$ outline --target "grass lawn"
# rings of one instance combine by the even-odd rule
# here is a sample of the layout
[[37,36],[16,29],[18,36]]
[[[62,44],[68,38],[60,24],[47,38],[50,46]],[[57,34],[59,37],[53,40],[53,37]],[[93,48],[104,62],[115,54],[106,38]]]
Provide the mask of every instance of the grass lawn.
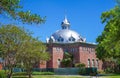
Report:
[[43,75],[39,75],[34,77],[35,78],[82,78],[84,77],[76,76],[66,76],[68,75],[64,76],[57,76],[51,75],[47,76]]
[[106,77],[102,77],[105,78],[120,78],[120,76],[104,76]]
[[[34,75],[33,78],[89,78],[91,77],[83,76],[75,76],[63,75],[64,76],[60,75],[59,76],[53,75]],[[110,76],[100,76],[97,78],[120,78],[120,75],[112,75]],[[15,77],[12,78],[27,78],[29,77],[21,76],[17,76]]]
[[[53,75],[49,72],[49,74],[50,74],[52,75],[42,75],[43,74],[48,74],[48,72],[47,73],[43,72],[45,73],[38,72],[34,72],[32,76],[34,78],[93,78],[89,76],[85,76],[75,75],[77,76],[73,75]],[[104,75],[97,77],[99,78],[120,78],[120,74],[106,74]],[[24,73],[19,73],[18,75],[15,75],[11,78],[28,78],[28,76],[24,75],[19,75],[19,74],[23,74]]]
[[[33,78],[85,78],[87,77],[74,76],[70,76],[64,75],[65,76],[60,75],[62,76],[50,75],[34,75]],[[16,76],[12,77],[15,78],[29,78],[24,76],[18,76],[20,77]]]
[[112,75],[105,76],[102,78],[120,78],[120,74],[110,74]]

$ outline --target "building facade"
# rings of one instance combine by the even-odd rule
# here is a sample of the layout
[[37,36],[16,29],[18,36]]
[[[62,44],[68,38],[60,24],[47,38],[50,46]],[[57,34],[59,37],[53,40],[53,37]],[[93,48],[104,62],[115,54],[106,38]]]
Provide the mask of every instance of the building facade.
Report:
[[84,63],[86,67],[96,67],[101,70],[102,68],[102,61],[97,58],[96,56],[95,47],[96,49],[96,44],[88,43],[87,43],[85,38],[84,38],[76,32],[70,29],[70,24],[66,17],[65,17],[62,23],[61,24],[62,29],[60,30],[58,30],[50,36],[51,37],[46,39],[46,44],[48,48],[48,52],[50,53],[51,57],[49,61],[43,64],[45,65],[39,67],[43,68],[41,67],[45,68],[43,67],[50,68],[59,68],[63,67],[62,64],[62,60],[64,59],[64,55],[66,51],[67,52],[71,54],[72,55],[73,55],[72,65],[69,66],[74,68],[75,64],[80,63]]

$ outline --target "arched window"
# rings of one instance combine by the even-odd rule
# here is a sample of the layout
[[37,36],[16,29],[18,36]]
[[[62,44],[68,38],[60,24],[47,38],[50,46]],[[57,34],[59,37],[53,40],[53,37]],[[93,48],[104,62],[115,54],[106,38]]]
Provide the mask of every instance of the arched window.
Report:
[[61,60],[59,59],[57,60],[58,68],[60,68],[61,64]]
[[58,40],[58,42],[63,42],[65,40],[61,37],[59,37]]
[[95,67],[95,62],[93,58],[92,61],[92,67]]
[[75,41],[75,38],[74,37],[70,37],[69,40],[70,41]]
[[96,67],[99,68],[99,63],[97,59],[96,62]]
[[88,59],[88,67],[90,67],[90,59]]

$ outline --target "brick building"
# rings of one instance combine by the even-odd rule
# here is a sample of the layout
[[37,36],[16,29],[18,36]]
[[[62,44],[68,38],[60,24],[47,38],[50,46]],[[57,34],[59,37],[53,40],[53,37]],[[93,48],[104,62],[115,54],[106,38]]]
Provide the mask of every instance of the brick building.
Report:
[[102,61],[99,60],[96,56],[95,52],[96,44],[88,43],[87,43],[85,38],[84,38],[76,32],[70,29],[70,24],[66,17],[65,17],[62,23],[61,24],[62,29],[60,30],[58,30],[50,36],[51,37],[46,39],[46,44],[48,48],[48,52],[50,53],[51,57],[51,59],[45,64],[39,67],[43,68],[41,67],[45,68],[43,67],[50,68],[57,68],[62,67],[61,61],[63,60],[64,56],[64,52],[67,52],[73,55],[73,63],[72,67],[73,66],[77,63],[83,63],[87,66],[85,67],[96,67],[101,70],[102,68]]
[[[46,43],[45,43],[51,56],[50,60],[46,62],[47,61],[42,61],[41,63],[36,65],[38,68],[60,68],[62,67],[62,63],[61,63],[64,58],[64,53],[67,52],[73,55],[73,65],[71,65],[71,67],[75,67],[73,66],[77,63],[83,63],[87,66],[85,67],[97,67],[100,71],[102,68],[102,61],[97,58],[95,52],[96,44],[94,44],[86,42],[86,39],[84,38],[76,32],[70,29],[70,24],[67,19],[66,16],[61,24],[62,29],[57,31],[50,36],[51,37],[46,39]],[[2,69],[2,65],[0,62],[0,70]]]

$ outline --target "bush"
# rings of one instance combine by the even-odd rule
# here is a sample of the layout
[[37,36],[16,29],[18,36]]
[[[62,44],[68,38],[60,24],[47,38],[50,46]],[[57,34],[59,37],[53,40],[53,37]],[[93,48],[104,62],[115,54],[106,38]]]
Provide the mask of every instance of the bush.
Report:
[[75,66],[76,67],[84,68],[85,66],[85,64],[83,63],[76,63]]
[[16,76],[11,77],[14,78],[29,78],[26,76],[20,76],[22,77]]
[[28,74],[25,72],[17,72],[12,74],[14,75],[12,76],[24,76]]
[[86,73],[85,64],[83,63],[77,63],[76,62],[75,67],[79,67],[80,68],[79,73],[81,75],[85,75]]
[[0,78],[6,78],[7,77],[5,73],[5,71],[1,70],[0,71]]
[[[54,72],[33,72],[32,75],[54,75]],[[25,72],[17,72],[12,74],[14,75],[12,76],[26,76],[28,74]],[[0,76],[0,78],[1,78],[1,77]]]
[[54,75],[54,72],[33,72],[32,75]]
[[85,75],[86,73],[86,69],[84,68],[80,68],[79,73],[81,75]]
[[96,76],[98,74],[95,72],[91,73],[88,75],[92,76]]
[[86,68],[86,74],[89,75],[93,76],[97,75],[97,68],[93,67],[89,67],[91,68]]
[[112,68],[108,67],[105,69],[106,74],[107,73],[113,73],[114,71]]
[[102,70],[98,70],[98,74],[104,74],[106,73]]

